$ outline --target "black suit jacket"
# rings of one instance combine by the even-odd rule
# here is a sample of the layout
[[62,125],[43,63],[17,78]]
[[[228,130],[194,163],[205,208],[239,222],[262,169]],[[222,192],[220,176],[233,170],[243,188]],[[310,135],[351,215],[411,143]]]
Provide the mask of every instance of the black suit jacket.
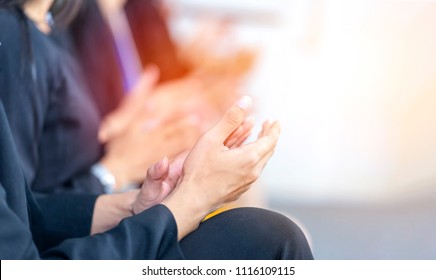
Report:
[[23,168],[26,179],[32,190],[44,193],[56,193],[69,192],[103,194],[103,186],[90,171],[90,167],[102,157],[103,149],[97,138],[98,129],[100,121],[98,110],[95,106],[81,75],[80,68],[70,54],[37,29],[33,23],[16,10],[0,8],[0,72],[0,94]]
[[40,196],[35,199],[26,184],[22,168],[15,148],[2,102],[0,102],[0,259],[36,259],[40,258],[55,259],[179,259],[183,258],[177,239],[177,230],[175,221],[170,211],[164,205],[158,205],[133,217],[124,220],[115,228],[105,233],[89,236],[90,228],[95,201],[97,197],[92,195],[62,195]]

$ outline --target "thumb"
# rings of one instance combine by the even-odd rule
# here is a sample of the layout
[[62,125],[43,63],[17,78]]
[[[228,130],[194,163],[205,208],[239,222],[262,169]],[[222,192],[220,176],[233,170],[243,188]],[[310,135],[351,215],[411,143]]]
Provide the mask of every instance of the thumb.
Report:
[[146,180],[153,181],[159,181],[164,180],[169,171],[169,161],[167,157],[164,157],[164,158],[153,166],[148,169],[147,173]]
[[145,96],[149,94],[152,90],[158,81],[160,76],[160,72],[158,67],[155,65],[151,64],[146,66],[143,72],[133,88],[131,94],[136,95],[140,95]]
[[221,120],[212,128],[210,132],[214,135],[215,139],[216,139],[223,143],[228,138],[231,133],[235,130],[243,123],[248,112],[251,107],[252,103],[252,99],[248,96],[244,96],[238,101],[229,109],[225,113]]

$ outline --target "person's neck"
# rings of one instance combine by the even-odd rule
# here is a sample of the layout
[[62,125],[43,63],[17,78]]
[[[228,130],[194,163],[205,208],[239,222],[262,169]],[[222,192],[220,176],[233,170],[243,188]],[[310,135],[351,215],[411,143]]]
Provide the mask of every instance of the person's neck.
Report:
[[40,31],[47,34],[51,31],[51,29],[50,25],[47,21],[47,14],[54,1],[55,0],[31,0],[33,1],[29,1],[24,4],[23,9],[24,13],[32,20]]

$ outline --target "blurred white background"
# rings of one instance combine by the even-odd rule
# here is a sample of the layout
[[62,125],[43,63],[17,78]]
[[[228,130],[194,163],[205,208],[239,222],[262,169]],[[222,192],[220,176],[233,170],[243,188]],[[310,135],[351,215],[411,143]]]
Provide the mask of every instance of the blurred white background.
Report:
[[436,2],[428,1],[270,0],[253,1],[243,0],[222,1],[172,0],[184,8],[172,25],[174,36],[179,40],[186,39],[199,23],[196,13],[186,12],[197,9],[218,17],[228,15],[235,19],[235,40],[259,48],[261,54],[255,70],[247,84],[247,93],[256,98],[256,115],[259,121],[265,118],[279,119],[283,126],[283,133],[274,157],[264,173],[263,180],[270,195],[284,197],[297,203],[314,203],[329,201],[348,201],[359,202],[378,201],[422,191],[435,186],[436,178]]

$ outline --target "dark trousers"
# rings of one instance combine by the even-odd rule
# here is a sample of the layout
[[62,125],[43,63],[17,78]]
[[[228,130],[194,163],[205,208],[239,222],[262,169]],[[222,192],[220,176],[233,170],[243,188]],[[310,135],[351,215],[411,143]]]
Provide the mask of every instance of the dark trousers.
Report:
[[201,259],[234,260],[257,260],[294,259],[314,259],[306,238],[300,227],[288,218],[278,213],[267,210],[256,208],[238,208],[236,209],[228,210],[201,223],[198,229],[184,238],[180,242],[183,253],[187,259],[197,260]]

